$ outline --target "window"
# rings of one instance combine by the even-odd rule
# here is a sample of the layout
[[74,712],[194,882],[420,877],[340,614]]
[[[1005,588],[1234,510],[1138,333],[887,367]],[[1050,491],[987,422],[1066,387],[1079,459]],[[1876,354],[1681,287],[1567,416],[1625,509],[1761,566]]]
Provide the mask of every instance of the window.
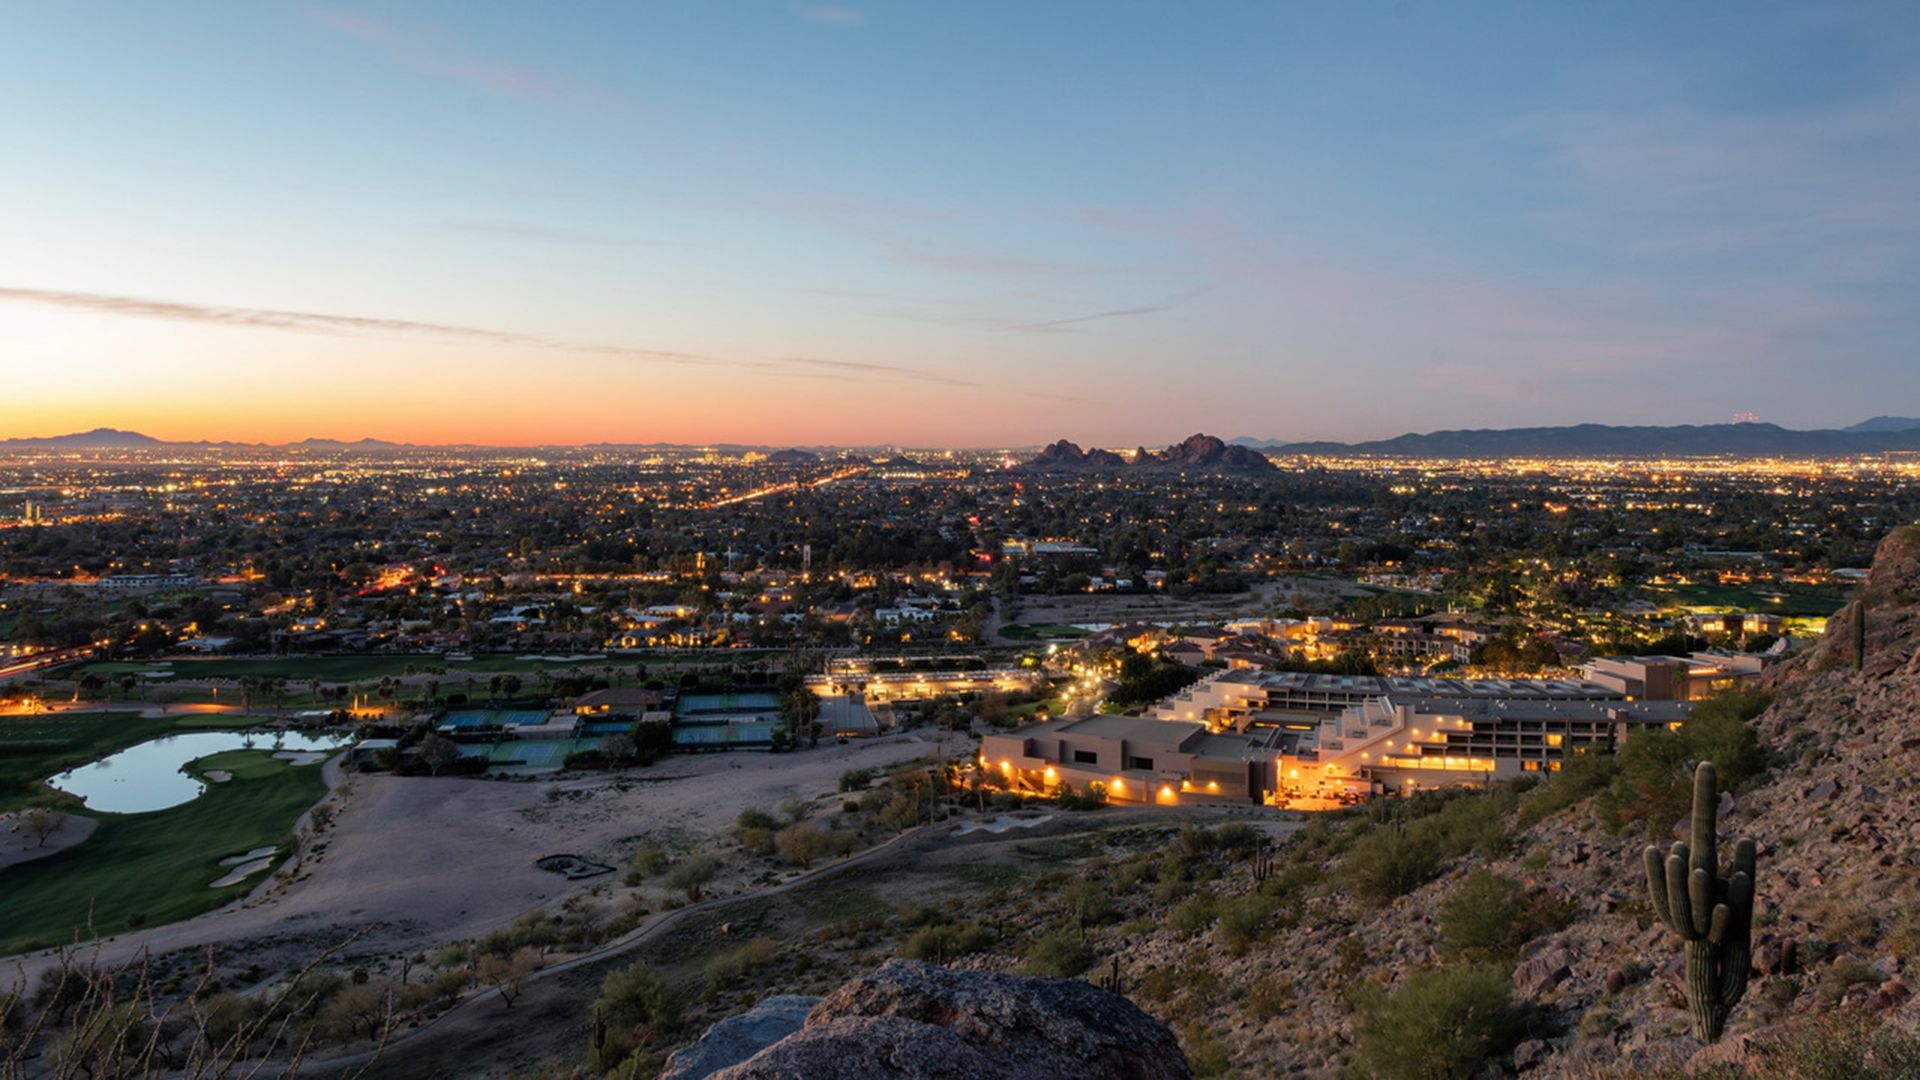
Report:
[[1154,768],[1154,763],[1152,758],[1142,757],[1128,757],[1126,767],[1129,769],[1145,771],[1152,771]]
[[1098,757],[1097,752],[1088,750],[1073,750],[1073,763],[1079,764],[1098,765]]
[[1522,765],[1523,771],[1539,771],[1540,763],[1534,760],[1523,760]]

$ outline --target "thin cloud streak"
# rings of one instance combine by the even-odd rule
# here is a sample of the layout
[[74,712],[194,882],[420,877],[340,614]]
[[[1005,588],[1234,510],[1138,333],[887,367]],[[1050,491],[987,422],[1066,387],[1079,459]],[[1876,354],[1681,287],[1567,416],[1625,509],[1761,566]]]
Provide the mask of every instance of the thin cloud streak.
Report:
[[1169,310],[1170,305],[1159,305],[1114,309],[1083,315],[1008,326],[1009,331],[1048,332],[1060,332],[1076,325],[1099,321],[1147,315]]
[[953,386],[978,386],[975,382],[944,375],[891,365],[868,362],[806,357],[782,357],[779,362],[790,364],[812,366],[832,369],[838,371],[896,375]]
[[306,9],[308,19],[332,32],[374,47],[413,70],[432,77],[480,88],[506,98],[570,107],[604,114],[629,115],[636,110],[615,95],[526,67],[479,57],[449,44],[404,31],[388,23],[344,11],[317,7]]
[[222,306],[77,292],[0,286],[0,300],[121,317],[149,318],[206,325],[321,335],[353,335],[419,337],[595,354],[677,364],[769,370],[785,368],[820,368],[964,386],[975,384],[916,369],[876,363],[804,357],[768,359],[718,357],[699,353],[619,345],[574,342],[542,335],[403,319]]
[[608,234],[505,221],[494,221],[474,219],[453,219],[439,222],[439,227],[455,232],[487,237],[586,247],[638,248],[643,247],[685,247],[689,245],[648,241]]

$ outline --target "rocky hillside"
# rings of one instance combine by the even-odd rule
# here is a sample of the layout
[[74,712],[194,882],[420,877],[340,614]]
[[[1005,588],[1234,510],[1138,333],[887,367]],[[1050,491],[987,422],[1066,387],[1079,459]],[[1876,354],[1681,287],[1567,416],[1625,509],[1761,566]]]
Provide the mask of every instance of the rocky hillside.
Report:
[[[1382,903],[1355,894],[1373,880],[1354,860],[1379,850],[1362,834],[1343,858],[1299,857],[1337,887],[1304,895],[1297,929],[1276,938],[1267,954],[1222,964],[1220,976],[1247,986],[1273,986],[1299,996],[1264,1019],[1238,1006],[1209,1011],[1253,1076],[1268,1068],[1318,1074],[1352,1062],[1383,1013],[1369,995],[1399,995],[1424,974],[1477,963],[1505,971],[1522,1018],[1501,1065],[1541,1076],[1585,1077],[1724,1067],[1734,1075],[1816,1075],[1788,1070],[1816,1044],[1881,1045],[1852,1076],[1920,1076],[1920,1043],[1892,1036],[1920,1024],[1913,991],[1920,963],[1920,528],[1906,528],[1882,542],[1865,591],[1865,650],[1856,673],[1852,607],[1835,616],[1820,643],[1773,675],[1771,704],[1750,723],[1766,768],[1721,801],[1721,840],[1750,835],[1759,845],[1754,974],[1721,1043],[1706,1049],[1687,1032],[1678,944],[1650,913],[1639,856],[1644,845],[1682,836],[1678,817],[1636,820],[1615,831],[1602,820],[1630,816],[1638,800],[1661,805],[1648,777],[1614,769],[1600,777],[1570,772],[1516,800],[1512,812],[1426,882]],[[1504,944],[1472,914],[1504,909],[1513,931]],[[1838,1033],[1819,1027],[1834,1016],[1862,1025]],[[1513,898],[1486,883],[1497,878],[1519,884]],[[1449,807],[1431,820],[1473,817]],[[1675,783],[1692,763],[1676,754]],[[1155,944],[1160,955],[1171,956],[1178,944]]]

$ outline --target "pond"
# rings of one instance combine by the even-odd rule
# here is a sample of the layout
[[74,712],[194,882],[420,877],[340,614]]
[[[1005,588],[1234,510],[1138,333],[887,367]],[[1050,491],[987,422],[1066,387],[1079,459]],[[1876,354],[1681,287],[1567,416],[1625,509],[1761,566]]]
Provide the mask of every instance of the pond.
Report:
[[296,733],[212,731],[165,736],[133,746],[87,765],[56,775],[47,781],[52,787],[81,798],[90,810],[118,813],[141,813],[164,809],[190,801],[204,792],[206,784],[182,770],[189,762],[214,754],[246,748],[295,751],[321,751],[334,749],[349,741],[347,736],[326,734],[315,737]]

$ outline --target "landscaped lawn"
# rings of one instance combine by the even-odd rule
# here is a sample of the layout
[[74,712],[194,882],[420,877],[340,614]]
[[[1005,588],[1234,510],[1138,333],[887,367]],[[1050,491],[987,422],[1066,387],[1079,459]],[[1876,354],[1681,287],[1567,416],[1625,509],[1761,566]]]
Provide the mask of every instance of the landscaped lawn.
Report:
[[233,774],[232,781],[209,784],[205,794],[180,806],[143,814],[99,814],[100,826],[84,843],[63,852],[6,869],[2,887],[6,919],[0,922],[0,955],[69,943],[77,938],[122,933],[135,924],[150,926],[187,918],[220,906],[254,888],[261,876],[218,890],[207,887],[226,873],[219,859],[264,846],[288,847],[292,824],[326,792],[319,765],[293,766],[260,750],[218,754],[194,764],[196,774],[213,767]]

